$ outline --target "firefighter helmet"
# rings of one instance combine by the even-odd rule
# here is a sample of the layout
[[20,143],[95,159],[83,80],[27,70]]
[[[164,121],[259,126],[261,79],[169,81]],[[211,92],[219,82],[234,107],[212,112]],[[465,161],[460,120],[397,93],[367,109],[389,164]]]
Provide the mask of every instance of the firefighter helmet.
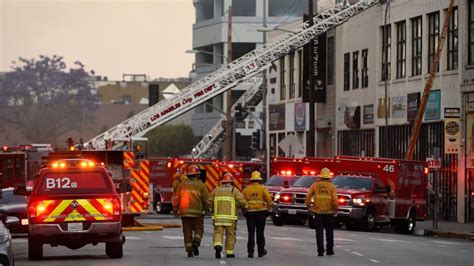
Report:
[[255,171],[251,173],[251,176],[250,181],[262,181],[262,180],[260,172],[256,171]]
[[329,169],[325,167],[326,168],[321,169],[320,174],[321,177],[324,178],[331,178],[331,174]]
[[193,164],[191,165],[187,168],[186,175],[188,176],[192,176],[200,174],[200,169],[197,165]]
[[230,173],[225,173],[222,177],[221,183],[222,181],[223,185],[225,183],[232,183],[233,181],[233,175]]

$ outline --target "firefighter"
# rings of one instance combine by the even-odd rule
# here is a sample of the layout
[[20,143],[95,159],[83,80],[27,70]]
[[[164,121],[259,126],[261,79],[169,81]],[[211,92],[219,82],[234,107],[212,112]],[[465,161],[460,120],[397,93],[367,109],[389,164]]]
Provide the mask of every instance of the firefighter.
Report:
[[199,248],[204,230],[204,218],[205,212],[208,208],[208,201],[209,195],[206,187],[198,177],[200,173],[200,168],[196,165],[190,165],[187,169],[186,175],[188,179],[183,180],[179,186],[174,196],[173,213],[181,217],[182,223],[185,247],[188,257],[199,256]]
[[226,258],[235,258],[234,249],[236,238],[237,212],[237,203],[242,209],[247,209],[247,202],[244,197],[233,185],[233,177],[231,173],[225,173],[222,177],[221,185],[211,192],[209,203],[210,207],[213,211],[213,218],[214,229],[213,244],[215,251],[215,258],[221,258],[222,245],[225,231],[225,238],[226,236],[225,248]]
[[259,171],[252,172],[250,180],[251,184],[243,190],[243,195],[248,203],[248,207],[245,215],[247,223],[248,235],[247,249],[249,258],[254,258],[255,234],[255,230],[257,234],[258,257],[266,256],[264,232],[267,213],[270,209],[272,205],[272,199],[266,187],[261,185],[262,179]]
[[[320,177],[311,187],[308,191],[306,196],[305,203],[309,211],[314,213],[315,217],[317,248],[318,256],[324,256],[324,242],[323,229],[326,229],[326,255],[334,255],[334,235],[335,215],[337,214],[338,206],[338,199],[335,186],[330,181],[331,176],[329,168],[323,168],[320,173]],[[312,199],[314,203],[311,207]]]

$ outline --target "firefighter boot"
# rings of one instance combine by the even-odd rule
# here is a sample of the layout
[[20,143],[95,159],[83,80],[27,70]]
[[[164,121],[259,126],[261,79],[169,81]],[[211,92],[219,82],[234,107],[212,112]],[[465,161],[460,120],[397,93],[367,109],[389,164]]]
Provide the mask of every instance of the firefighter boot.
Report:
[[194,256],[198,256],[199,255],[199,251],[198,246],[199,248],[199,242],[195,240],[193,240],[192,243],[192,252]]
[[191,252],[187,252],[187,257],[193,257],[193,253]]
[[221,257],[221,255],[222,247],[218,245],[214,247],[215,251],[215,258],[220,259]]
[[330,256],[335,254],[333,250],[334,249],[327,249],[326,251],[326,255]]
[[267,252],[264,248],[263,252],[260,253],[259,251],[258,257],[262,257],[266,255],[267,253]]

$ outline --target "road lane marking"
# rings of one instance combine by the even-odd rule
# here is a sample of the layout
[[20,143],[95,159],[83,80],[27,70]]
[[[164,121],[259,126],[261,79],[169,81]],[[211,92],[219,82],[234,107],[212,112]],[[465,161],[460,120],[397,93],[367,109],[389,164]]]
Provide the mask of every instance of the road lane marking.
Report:
[[374,238],[373,237],[370,239],[381,241],[387,242],[400,243],[405,243],[409,241],[402,240],[390,239]]
[[364,255],[360,253],[353,251],[351,251],[351,253],[356,255],[359,256],[363,257]]
[[345,251],[350,252],[352,250],[348,249],[345,249]]
[[25,238],[14,238],[12,239],[13,243],[26,243],[29,241]]
[[142,238],[134,236],[126,236],[126,240],[141,240]]
[[444,241],[429,241],[431,242],[439,244],[443,244],[454,245],[460,245],[461,243],[452,242]]
[[352,242],[357,240],[342,238],[334,238],[335,241],[351,241]]
[[220,263],[220,265],[226,265],[226,262],[223,260],[221,260]]
[[305,240],[293,238],[287,237],[271,237],[272,239],[279,240],[294,241],[302,242],[306,242]]
[[238,236],[235,238],[238,240],[246,240],[247,238],[242,237]]
[[182,240],[185,238],[182,236],[175,236],[163,235],[162,237],[167,239],[178,240]]
[[378,263],[381,262],[374,259],[369,259],[369,261],[376,263]]

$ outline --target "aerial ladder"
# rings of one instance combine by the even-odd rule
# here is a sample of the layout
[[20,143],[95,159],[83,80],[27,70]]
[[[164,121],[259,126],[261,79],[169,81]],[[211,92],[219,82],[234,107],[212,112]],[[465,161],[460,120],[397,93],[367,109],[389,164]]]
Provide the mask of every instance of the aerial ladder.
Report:
[[452,15],[455,0],[451,0],[445,18],[441,34],[438,43],[436,52],[431,65],[429,77],[426,81],[421,100],[420,104],[414,124],[409,145],[406,153],[405,160],[412,160],[416,148],[424,114],[429,96],[436,74],[438,67],[439,62],[442,51],[446,38],[449,26],[449,22]]
[[[218,120],[208,133],[204,135],[200,142],[193,148],[191,153],[193,158],[209,158],[216,154],[222,146],[225,140],[225,129],[223,126],[225,122],[225,117]],[[253,85],[243,93],[241,97],[231,106],[233,119],[235,119],[235,109],[240,105],[243,110],[251,106],[256,106],[260,102],[263,97],[263,92],[262,88],[263,80],[263,75],[257,75],[252,77]]]
[[312,27],[307,21],[298,27],[299,31],[295,34],[283,36],[254,50],[213,72],[188,86],[180,93],[169,99],[163,100],[104,132],[85,143],[86,147],[91,147],[95,149],[105,149],[105,140],[121,139],[135,137],[140,137],[156,127],[166,123],[212,98],[230,89],[239,83],[256,75],[270,67],[272,62],[293,51],[298,49],[329,29],[342,24],[352,17],[379,3],[379,0],[361,0],[353,4],[342,3],[327,9],[314,16]]

